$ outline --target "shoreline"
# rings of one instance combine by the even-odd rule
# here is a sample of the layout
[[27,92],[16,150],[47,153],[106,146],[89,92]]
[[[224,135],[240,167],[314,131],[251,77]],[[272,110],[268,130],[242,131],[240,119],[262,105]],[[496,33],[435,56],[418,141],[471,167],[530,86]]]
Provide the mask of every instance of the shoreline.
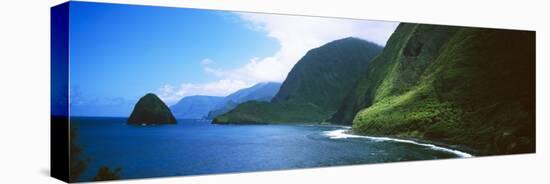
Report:
[[[380,141],[392,141],[413,144],[447,152],[452,153],[462,158],[467,158],[485,155],[479,151],[462,145],[450,144],[432,140],[422,139],[411,137],[402,137],[387,135],[366,135],[360,134],[353,132],[352,127],[346,125],[330,123],[264,123],[255,123],[225,123],[221,124],[213,123],[211,124],[224,125],[284,125],[307,126],[319,126],[338,127],[344,130],[332,130],[335,131],[342,131],[340,132],[334,132],[335,134],[329,136],[336,138],[365,138]],[[341,135],[335,135],[337,134],[343,134]]]
[[325,135],[329,136],[329,137],[334,139],[347,138],[361,138],[370,139],[376,141],[391,141],[405,143],[413,144],[430,148],[431,149],[443,151],[455,154],[461,158],[469,158],[478,156],[477,152],[473,150],[471,151],[465,151],[470,149],[456,145],[452,145],[446,144],[439,142],[427,140],[418,139],[414,138],[407,138],[391,136],[373,136],[357,134],[352,131],[351,127],[347,126],[343,126],[344,129],[329,131],[325,131]]

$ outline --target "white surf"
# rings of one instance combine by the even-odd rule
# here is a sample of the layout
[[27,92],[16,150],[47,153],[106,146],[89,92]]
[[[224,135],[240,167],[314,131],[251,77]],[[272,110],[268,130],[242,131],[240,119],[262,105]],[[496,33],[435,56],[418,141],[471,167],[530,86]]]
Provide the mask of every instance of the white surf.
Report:
[[331,139],[337,139],[358,138],[363,138],[368,139],[374,141],[389,141],[405,143],[413,144],[430,148],[430,149],[448,152],[464,158],[469,157],[474,157],[471,154],[456,150],[442,147],[431,144],[421,143],[410,140],[399,139],[386,137],[363,136],[345,133],[350,129],[348,128],[344,128],[346,129],[340,129],[329,131],[324,131],[323,134]]

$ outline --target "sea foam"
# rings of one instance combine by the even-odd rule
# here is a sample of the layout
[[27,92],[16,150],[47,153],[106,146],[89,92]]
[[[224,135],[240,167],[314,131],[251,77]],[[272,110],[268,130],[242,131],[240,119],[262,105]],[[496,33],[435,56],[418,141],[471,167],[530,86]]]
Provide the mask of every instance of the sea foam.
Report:
[[378,142],[386,141],[390,141],[397,142],[413,144],[430,148],[430,149],[448,152],[464,158],[469,157],[473,157],[471,154],[460,151],[442,147],[438,146],[432,144],[420,143],[410,140],[399,139],[386,137],[363,136],[345,133],[349,130],[349,126],[344,129],[340,129],[329,131],[324,131],[323,134],[331,139],[337,139],[358,138],[363,138]]

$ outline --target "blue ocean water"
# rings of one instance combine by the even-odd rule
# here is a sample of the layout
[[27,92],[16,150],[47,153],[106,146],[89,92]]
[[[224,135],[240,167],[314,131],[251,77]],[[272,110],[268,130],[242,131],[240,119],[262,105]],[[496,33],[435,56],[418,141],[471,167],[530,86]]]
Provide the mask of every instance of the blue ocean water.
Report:
[[226,173],[319,167],[388,162],[460,157],[460,155],[448,150],[435,148],[431,146],[381,139],[371,139],[354,136],[339,136],[334,134],[343,132],[344,127],[336,126],[310,125],[212,125],[209,121],[199,120],[179,120],[177,125],[138,126],[126,125],[126,118],[72,118],[71,125],[77,128],[77,142],[82,148],[85,155],[91,159],[87,169],[81,178],[82,181],[90,181],[101,166],[107,166],[111,168],[122,167],[121,177],[125,179],[138,178]]

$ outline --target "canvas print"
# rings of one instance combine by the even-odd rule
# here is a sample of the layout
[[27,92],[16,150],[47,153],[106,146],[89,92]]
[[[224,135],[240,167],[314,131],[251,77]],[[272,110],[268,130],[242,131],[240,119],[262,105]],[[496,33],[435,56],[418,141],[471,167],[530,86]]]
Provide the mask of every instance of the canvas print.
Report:
[[398,22],[194,9],[83,2],[68,2],[52,8],[52,94],[52,176],[71,182],[248,172],[454,158],[462,158],[535,152],[535,31],[437,25]]

